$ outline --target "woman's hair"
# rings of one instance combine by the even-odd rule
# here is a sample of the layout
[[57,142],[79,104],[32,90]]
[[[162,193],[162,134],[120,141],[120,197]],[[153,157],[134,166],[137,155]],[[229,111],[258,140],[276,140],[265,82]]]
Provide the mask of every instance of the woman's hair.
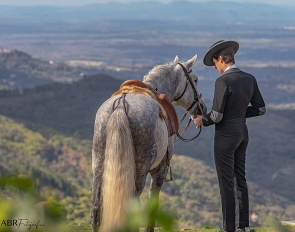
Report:
[[233,47],[229,47],[227,48],[226,48],[216,53],[213,57],[213,58],[218,59],[218,56],[221,55],[224,62],[227,63],[233,62],[231,63],[235,64],[234,54],[234,50]]

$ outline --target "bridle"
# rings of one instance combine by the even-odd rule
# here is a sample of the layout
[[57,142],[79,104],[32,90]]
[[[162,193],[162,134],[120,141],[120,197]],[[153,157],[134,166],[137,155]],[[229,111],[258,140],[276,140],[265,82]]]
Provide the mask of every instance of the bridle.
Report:
[[[183,70],[187,79],[186,83],[185,88],[181,95],[175,99],[173,100],[176,101],[177,101],[181,99],[186,91],[189,83],[194,93],[194,100],[192,104],[186,109],[185,108],[186,111],[179,122],[180,125],[184,119],[189,112],[193,107],[196,104],[198,104],[196,111],[198,110],[202,113],[200,114],[203,115],[203,112],[202,107],[200,102],[200,98],[202,97],[197,91],[192,79],[189,74],[193,71],[190,70],[189,72],[184,66],[184,65],[178,62],[177,64],[179,64]],[[200,135],[202,129],[201,126],[197,135],[189,139],[186,139],[181,136],[186,132],[189,127],[191,120],[192,122],[191,116],[185,128],[181,134],[180,134],[177,132],[176,134],[179,139],[185,142],[189,142],[194,140],[195,139]]]

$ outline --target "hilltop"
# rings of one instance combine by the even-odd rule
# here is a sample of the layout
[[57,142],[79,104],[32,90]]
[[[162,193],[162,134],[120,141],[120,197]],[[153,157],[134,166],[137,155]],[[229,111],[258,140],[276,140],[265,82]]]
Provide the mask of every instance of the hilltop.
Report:
[[9,88],[17,88],[21,89],[55,82],[71,82],[75,80],[79,79],[84,76],[85,69],[81,68],[73,67],[61,62],[47,61],[35,58],[28,54],[24,52],[17,50],[0,49],[0,85],[5,86]]

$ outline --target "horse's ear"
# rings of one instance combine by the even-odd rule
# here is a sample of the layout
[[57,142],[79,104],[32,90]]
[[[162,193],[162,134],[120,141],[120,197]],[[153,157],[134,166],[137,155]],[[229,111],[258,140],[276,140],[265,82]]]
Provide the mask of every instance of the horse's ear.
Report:
[[198,55],[196,53],[196,55],[187,61],[185,63],[187,67],[192,67],[195,63],[197,59]]
[[175,63],[179,62],[179,58],[177,54],[174,60]]

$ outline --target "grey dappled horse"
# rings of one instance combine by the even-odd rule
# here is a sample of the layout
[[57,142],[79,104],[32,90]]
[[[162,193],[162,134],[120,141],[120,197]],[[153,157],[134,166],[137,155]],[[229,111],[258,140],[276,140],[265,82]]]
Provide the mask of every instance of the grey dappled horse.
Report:
[[[168,137],[168,130],[165,121],[159,116],[160,112],[159,105],[153,98],[139,94],[126,94],[125,99],[125,106],[122,102],[114,109],[114,103],[121,96],[113,96],[104,102],[98,110],[96,116],[94,129],[92,159],[93,177],[93,195],[94,203],[92,213],[92,223],[93,231],[97,231],[110,232],[114,228],[122,226],[124,219],[126,206],[129,199],[133,197],[139,197],[143,190],[145,185],[147,174],[150,173],[152,178],[150,188],[150,196],[155,194],[158,200],[160,190],[167,173],[173,152],[175,139],[175,135]],[[191,115],[195,114],[201,108],[206,109],[205,105],[197,89],[197,77],[191,70],[197,59],[197,54],[186,62],[180,62],[177,55],[173,62],[154,67],[144,78],[143,82],[159,93],[166,94],[170,100],[188,110]],[[154,231],[154,222],[149,222],[144,231]]]

